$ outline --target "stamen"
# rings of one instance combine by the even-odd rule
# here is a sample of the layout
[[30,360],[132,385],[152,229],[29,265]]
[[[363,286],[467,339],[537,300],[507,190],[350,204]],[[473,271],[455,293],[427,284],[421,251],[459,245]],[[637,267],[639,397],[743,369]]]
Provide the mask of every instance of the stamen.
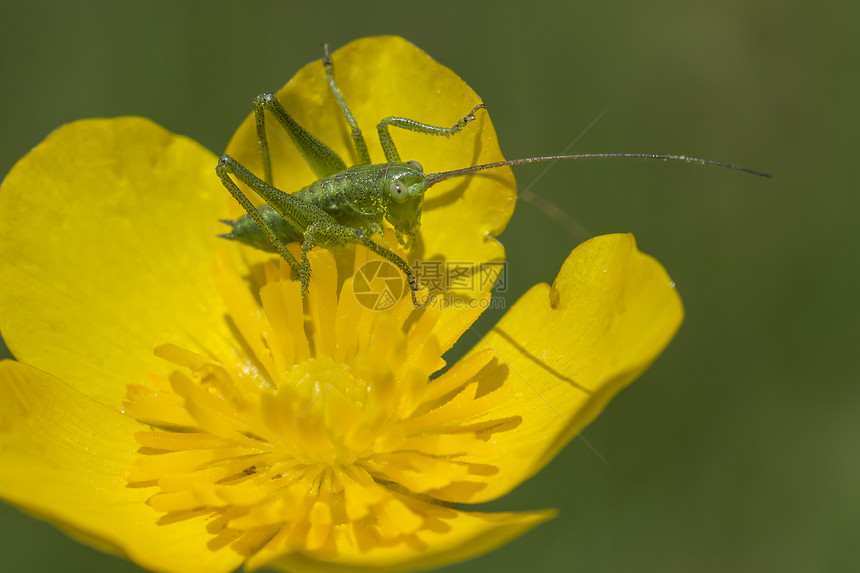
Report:
[[172,345],[159,346],[155,354],[177,367],[168,378],[154,377],[155,388],[129,385],[124,411],[153,427],[136,435],[140,454],[125,477],[133,484],[157,487],[148,504],[168,520],[204,511],[217,520],[212,533],[253,558],[249,565],[282,551],[298,550],[321,555],[336,555],[339,547],[401,543],[420,544],[419,533],[457,515],[442,506],[421,501],[434,496],[444,500],[475,494],[498,469],[486,463],[492,434],[516,428],[517,420],[477,420],[510,394],[507,388],[491,381],[499,366],[490,350],[476,353],[434,380],[430,377],[446,364],[441,356],[479,315],[479,310],[445,314],[438,308],[414,309],[408,297],[383,313],[362,307],[353,296],[350,279],[339,280],[334,259],[329,251],[312,251],[312,276],[305,315],[300,290],[285,262],[267,264],[266,281],[257,299],[226,256],[213,273],[239,337],[234,355],[217,359]]

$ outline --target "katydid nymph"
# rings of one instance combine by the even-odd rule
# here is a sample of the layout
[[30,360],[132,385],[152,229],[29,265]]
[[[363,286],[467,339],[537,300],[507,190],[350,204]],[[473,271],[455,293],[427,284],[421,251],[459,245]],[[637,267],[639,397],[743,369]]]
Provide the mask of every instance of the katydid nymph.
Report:
[[[420,285],[409,263],[397,254],[376,242],[374,236],[382,234],[385,220],[393,227],[399,243],[407,249],[415,242],[420,225],[425,192],[441,181],[503,166],[560,160],[595,158],[635,158],[669,160],[718,166],[766,177],[768,174],[723,162],[666,154],[608,153],[547,156],[494,162],[447,171],[427,174],[417,160],[402,161],[389,130],[393,127],[428,135],[453,136],[465,129],[485,107],[482,103],[476,106],[451,127],[434,126],[411,119],[391,116],[381,119],[376,127],[386,163],[373,164],[363,135],[334,78],[332,59],[325,45],[322,63],[329,90],[349,128],[358,163],[349,168],[338,154],[299,124],[270,92],[253,99],[256,129],[263,165],[262,179],[231,156],[224,154],[215,169],[223,184],[247,213],[234,220],[223,220],[232,226],[231,232],[220,236],[258,249],[279,254],[298,275],[303,295],[307,293],[311,269],[307,254],[314,246],[332,249],[360,244],[398,267],[409,282],[413,305],[418,306],[417,293]],[[292,194],[274,187],[267,134],[267,114],[277,120],[305,161],[319,179]],[[232,178],[241,182],[261,197],[266,203],[256,208]],[[300,261],[287,250],[286,243],[301,242]]]

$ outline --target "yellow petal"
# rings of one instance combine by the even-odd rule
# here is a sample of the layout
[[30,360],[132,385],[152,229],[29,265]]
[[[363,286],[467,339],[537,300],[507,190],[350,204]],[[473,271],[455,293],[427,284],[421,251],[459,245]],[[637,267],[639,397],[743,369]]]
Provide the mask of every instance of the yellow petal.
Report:
[[275,558],[262,552],[250,560],[247,565],[250,570],[263,566],[296,573],[390,573],[429,569],[467,560],[488,552],[514,539],[555,515],[553,510],[517,513],[479,513],[437,509],[436,512],[445,514],[444,519],[436,519],[432,527],[423,529],[407,541],[387,545],[376,542],[373,531],[362,531],[360,523],[335,530],[338,557],[329,561],[316,556],[311,557],[299,552],[285,554]]
[[[437,126],[451,127],[482,101],[457,75],[402,38],[387,36],[359,39],[332,53],[335,78],[365,137],[373,163],[385,162],[375,126],[385,117],[398,116]],[[493,175],[454,179],[431,188],[426,194],[422,224],[422,240],[409,255],[410,259],[444,259],[452,261],[476,262],[504,259],[503,247],[492,238],[503,230],[512,214],[515,201],[515,186],[510,168],[493,170]],[[474,122],[466,126],[462,132],[448,138],[429,136],[392,127],[391,133],[403,161],[418,160],[426,173],[437,172],[503,160],[494,129],[486,111],[478,111]],[[326,84],[323,65],[319,59],[304,67],[276,95],[298,122],[339,154],[349,166],[357,163],[347,125]],[[318,179],[285,137],[269,137],[275,186],[287,192],[294,192]],[[257,174],[263,174],[253,115],[249,116],[237,131],[226,151]],[[281,129],[274,119],[267,119],[276,131]]]
[[88,395],[108,404],[118,404],[128,382],[145,383],[148,372],[169,372],[167,365],[152,354],[158,344],[174,343],[190,349],[222,350],[228,330],[222,319],[223,305],[211,283],[210,270],[220,240],[215,235],[224,230],[216,219],[224,214],[228,196],[213,172],[218,159],[197,144],[141,118],[79,121],[59,128],[15,165],[0,188],[0,331],[16,358],[53,374]]
[[480,502],[498,497],[538,471],[569,441],[596,417],[614,395],[640,375],[668,344],[682,321],[683,311],[680,299],[664,268],[653,258],[637,250],[632,235],[608,235],[595,238],[577,247],[566,260],[553,286],[538,284],[524,295],[472,352],[494,349],[496,356],[506,367],[497,370],[500,384],[511,385],[513,394],[480,419],[487,420],[520,417],[522,422],[513,430],[494,434],[491,453],[471,461],[497,466],[501,472],[487,481],[488,487],[461,501]]
[[196,516],[172,522],[144,503],[158,488],[130,487],[124,477],[139,449],[132,435],[146,427],[81,394],[53,377],[21,363],[3,360],[0,364],[0,497],[41,518],[51,521],[76,538],[102,550],[126,556],[145,567],[162,571],[231,571],[243,561],[228,546],[218,549],[213,546],[213,536],[207,529],[208,515]]

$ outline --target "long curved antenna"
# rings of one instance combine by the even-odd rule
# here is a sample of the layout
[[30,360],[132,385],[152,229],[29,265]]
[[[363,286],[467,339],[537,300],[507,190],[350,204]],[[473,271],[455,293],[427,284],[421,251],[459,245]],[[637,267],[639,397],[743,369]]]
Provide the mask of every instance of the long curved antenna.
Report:
[[425,181],[427,188],[447,179],[489,169],[505,166],[560,160],[577,159],[598,159],[621,158],[647,159],[667,161],[677,161],[726,168],[766,178],[772,178],[771,174],[732,164],[711,160],[689,157],[681,155],[629,153],[599,153],[595,154],[582,154],[550,156],[527,158],[503,161],[432,174],[428,175]]

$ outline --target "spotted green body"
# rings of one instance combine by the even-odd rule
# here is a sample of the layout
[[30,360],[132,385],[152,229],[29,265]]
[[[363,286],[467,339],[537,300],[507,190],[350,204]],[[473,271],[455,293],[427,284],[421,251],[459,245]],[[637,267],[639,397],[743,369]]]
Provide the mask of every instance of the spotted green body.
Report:
[[[306,207],[315,207],[325,212],[339,225],[354,228],[365,228],[374,234],[382,231],[384,218],[392,225],[403,242],[408,245],[413,242],[419,229],[423,198],[423,192],[401,199],[394,197],[390,191],[392,180],[411,184],[424,182],[426,178],[418,162],[356,165],[336,174],[321,179],[291,194]],[[232,228],[231,233],[224,236],[263,251],[276,252],[275,246],[267,239],[260,227],[251,216],[246,214],[231,222]],[[277,237],[285,244],[303,240],[303,234],[296,226],[291,224],[270,204],[266,203],[257,209],[262,218],[269,224]],[[331,248],[339,245],[324,245]]]

